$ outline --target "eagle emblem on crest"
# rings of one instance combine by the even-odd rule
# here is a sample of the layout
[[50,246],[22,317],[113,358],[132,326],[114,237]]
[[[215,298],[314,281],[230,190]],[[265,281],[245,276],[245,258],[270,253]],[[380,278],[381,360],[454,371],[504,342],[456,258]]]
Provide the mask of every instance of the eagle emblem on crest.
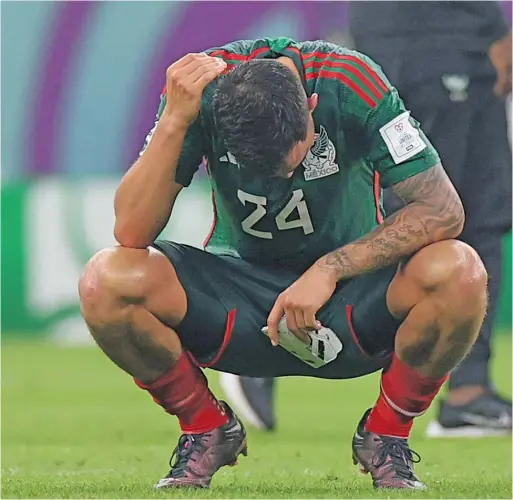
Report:
[[332,141],[330,140],[325,128],[320,125],[319,132],[315,134],[315,138],[314,143],[303,162],[305,180],[307,181],[322,178],[337,173],[339,170],[339,166],[335,163],[336,153],[335,147]]

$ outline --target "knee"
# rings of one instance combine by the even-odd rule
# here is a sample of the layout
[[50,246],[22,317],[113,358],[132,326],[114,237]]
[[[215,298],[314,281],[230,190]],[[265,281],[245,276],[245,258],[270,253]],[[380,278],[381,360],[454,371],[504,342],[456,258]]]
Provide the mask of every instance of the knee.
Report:
[[115,247],[102,250],[95,254],[86,265],[79,280],[79,294],[82,313],[88,323],[108,322],[109,317],[121,309],[134,304],[144,304],[160,285],[167,270],[164,265],[171,267],[172,275],[176,276],[168,260],[156,250],[150,249],[133,249],[122,247]]
[[145,289],[148,285],[148,273],[147,258],[148,250],[115,247],[101,250],[92,257],[86,265],[79,280],[79,294],[82,311],[86,320],[104,316],[106,312],[117,308],[132,300],[144,297]]
[[436,243],[424,248],[413,257],[406,267],[405,272],[416,284],[424,294],[438,294],[446,307],[455,310],[473,312],[476,307],[480,309],[486,304],[487,296],[487,272],[481,259],[475,250],[465,243],[455,240],[448,240]]

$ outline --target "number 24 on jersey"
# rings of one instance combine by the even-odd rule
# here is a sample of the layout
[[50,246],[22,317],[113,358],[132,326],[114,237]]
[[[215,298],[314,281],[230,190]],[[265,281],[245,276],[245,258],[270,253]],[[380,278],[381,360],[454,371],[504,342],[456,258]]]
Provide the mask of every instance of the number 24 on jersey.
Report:
[[[313,226],[306,202],[303,198],[304,194],[302,189],[298,189],[293,191],[291,199],[274,219],[278,230],[286,230],[298,228],[302,228],[305,236],[314,232]],[[255,205],[253,212],[242,221],[241,225],[244,232],[253,236],[264,239],[273,239],[273,233],[266,231],[261,231],[255,228],[257,224],[266,214],[267,197],[259,196],[247,193],[239,189],[237,193],[238,198],[245,207],[248,202]],[[299,216],[299,218],[292,220],[286,220],[296,208]]]

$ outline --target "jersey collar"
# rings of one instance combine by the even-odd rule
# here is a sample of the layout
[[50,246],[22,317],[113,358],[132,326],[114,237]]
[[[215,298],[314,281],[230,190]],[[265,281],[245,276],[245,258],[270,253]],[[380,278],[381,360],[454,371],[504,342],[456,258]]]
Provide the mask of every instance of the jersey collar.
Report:
[[285,56],[291,59],[299,72],[302,84],[308,97],[310,97],[310,93],[309,93],[305,78],[305,73],[300,49],[298,43],[290,38],[282,37],[273,39],[268,38],[264,39],[266,49],[269,49],[258,53],[255,58],[277,58],[281,56]]

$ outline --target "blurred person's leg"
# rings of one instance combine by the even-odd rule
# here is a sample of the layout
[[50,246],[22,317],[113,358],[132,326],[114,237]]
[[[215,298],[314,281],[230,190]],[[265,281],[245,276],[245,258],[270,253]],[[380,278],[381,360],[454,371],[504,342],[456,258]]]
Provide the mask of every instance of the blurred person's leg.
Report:
[[489,291],[490,299],[488,315],[477,343],[465,362],[453,375],[450,385],[453,389],[461,387],[467,380],[490,387],[488,370],[481,366],[481,360],[489,361],[491,352],[490,338],[491,339],[497,311],[502,273],[502,237],[511,229],[511,151],[508,139],[505,104],[493,96],[491,84],[487,86],[484,81],[480,86],[478,95],[480,106],[470,125],[467,164],[469,175],[462,178],[460,192],[466,211],[466,224],[461,239],[474,247],[481,256],[489,273]]
[[247,377],[226,373],[220,373],[220,385],[226,397],[230,403],[245,422],[261,430],[269,431],[274,430],[276,424],[275,413],[275,379],[271,378],[261,378]]
[[[497,395],[489,379],[489,366],[502,270],[502,237],[511,227],[511,151],[508,139],[505,105],[494,96],[492,90],[493,82],[485,80],[471,83],[466,90],[462,84],[466,80],[453,77],[451,90],[451,81],[435,82],[402,93],[414,117],[421,122],[426,133],[440,153],[444,167],[461,195],[466,212],[466,223],[464,231],[460,238],[475,248],[483,260],[489,275],[489,310],[478,339],[472,351],[451,375],[447,397],[441,404],[438,422],[427,430],[431,436],[441,435],[492,434],[496,430],[511,429],[511,402]],[[385,206],[388,211],[394,211],[402,205],[391,193],[385,192]]]

